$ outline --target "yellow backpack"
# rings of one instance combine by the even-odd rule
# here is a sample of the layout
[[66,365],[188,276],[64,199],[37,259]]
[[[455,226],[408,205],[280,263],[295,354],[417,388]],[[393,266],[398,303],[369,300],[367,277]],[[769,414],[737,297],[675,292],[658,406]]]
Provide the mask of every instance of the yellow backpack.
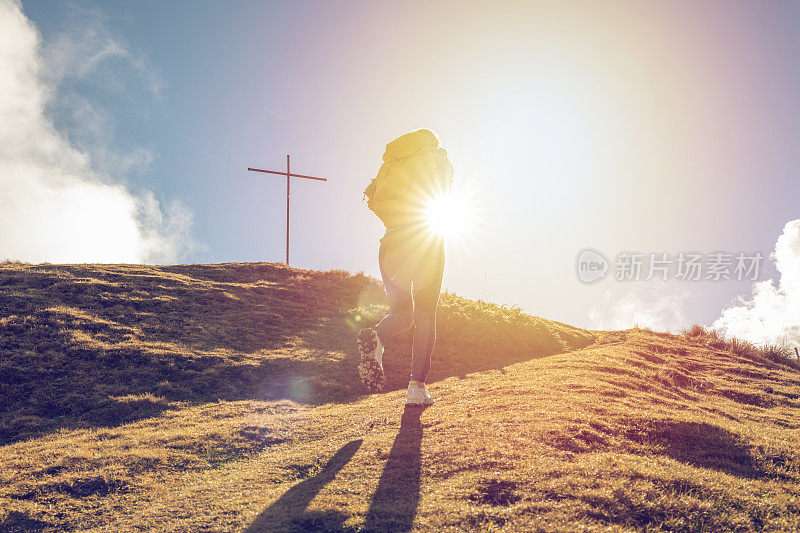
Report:
[[387,144],[383,159],[383,163],[377,174],[364,191],[369,209],[376,213],[387,228],[391,228],[419,222],[424,220],[426,208],[431,199],[450,191],[452,182],[453,168],[444,149],[439,147],[439,141],[434,133],[426,129],[421,129],[402,136]]

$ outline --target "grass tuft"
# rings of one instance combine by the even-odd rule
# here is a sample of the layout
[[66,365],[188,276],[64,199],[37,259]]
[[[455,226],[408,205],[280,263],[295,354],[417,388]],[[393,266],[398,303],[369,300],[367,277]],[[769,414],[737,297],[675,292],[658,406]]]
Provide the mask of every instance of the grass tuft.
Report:
[[742,357],[753,360],[763,360],[787,366],[800,370],[800,364],[794,348],[784,343],[766,343],[762,345],[757,345],[746,340],[735,337],[726,337],[715,331],[696,324],[684,331],[683,336],[695,342],[700,342],[714,349],[725,350]]

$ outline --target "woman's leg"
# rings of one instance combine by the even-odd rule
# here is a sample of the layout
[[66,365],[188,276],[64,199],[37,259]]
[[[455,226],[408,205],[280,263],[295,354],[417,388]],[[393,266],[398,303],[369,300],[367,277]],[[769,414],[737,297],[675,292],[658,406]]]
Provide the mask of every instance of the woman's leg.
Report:
[[396,250],[385,240],[381,245],[379,251],[379,265],[390,308],[390,313],[384,317],[376,327],[379,338],[385,340],[390,338],[407,330],[413,325],[412,278],[408,275],[410,271],[409,266],[410,257],[401,250]]
[[410,380],[425,383],[430,369],[432,355],[436,339],[436,311],[441,288],[444,265],[444,248],[436,246],[426,257],[424,269],[420,271],[420,276],[414,280],[414,321],[415,328],[412,349],[412,366]]
[[412,300],[395,300],[389,299],[390,312],[380,321],[376,327],[378,335],[382,342],[409,329],[413,324]]
[[414,321],[415,327],[412,348],[412,360],[410,380],[425,383],[430,370],[432,354],[436,339],[435,308],[432,312],[429,310],[415,309],[414,316]]

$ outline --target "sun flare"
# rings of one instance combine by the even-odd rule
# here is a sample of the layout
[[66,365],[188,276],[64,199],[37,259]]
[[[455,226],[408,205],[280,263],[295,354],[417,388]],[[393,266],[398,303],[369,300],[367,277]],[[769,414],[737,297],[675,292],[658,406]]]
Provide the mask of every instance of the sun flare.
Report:
[[471,220],[471,215],[469,205],[464,197],[453,192],[432,198],[427,205],[426,210],[426,221],[429,229],[435,234],[446,238],[451,237],[458,237],[464,235],[468,227]]

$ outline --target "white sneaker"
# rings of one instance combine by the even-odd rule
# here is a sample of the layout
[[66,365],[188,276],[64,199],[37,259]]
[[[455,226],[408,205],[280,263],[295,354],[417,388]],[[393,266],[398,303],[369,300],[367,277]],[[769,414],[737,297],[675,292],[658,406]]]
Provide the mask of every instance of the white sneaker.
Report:
[[407,396],[406,405],[432,405],[436,402],[425,387],[419,387],[410,383],[407,390]]
[[382,365],[383,348],[375,328],[363,328],[358,334],[356,344],[360,354],[359,375],[364,386],[370,391],[380,391],[384,388],[385,378],[384,371]]

